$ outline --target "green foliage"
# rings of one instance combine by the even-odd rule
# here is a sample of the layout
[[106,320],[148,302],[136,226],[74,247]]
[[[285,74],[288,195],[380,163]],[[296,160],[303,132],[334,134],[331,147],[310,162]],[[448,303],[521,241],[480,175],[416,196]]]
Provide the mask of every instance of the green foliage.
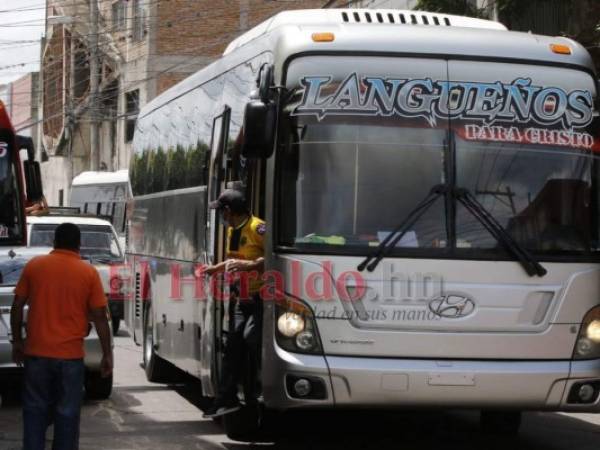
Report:
[[207,181],[205,175],[205,158],[209,151],[208,147],[205,143],[199,142],[195,146],[189,149],[187,153],[187,166],[186,179],[185,181],[187,186],[195,186],[207,184]]
[[150,158],[149,162],[150,170],[150,193],[165,191],[168,179],[167,181],[167,157],[163,148],[159,147],[156,151],[150,152]]
[[205,173],[206,156],[209,150],[206,144],[200,142],[186,149],[179,144],[175,149],[170,148],[165,153],[164,148],[148,149],[134,155],[131,170],[131,181],[134,195],[143,195],[168,190],[199,186],[207,184]]
[[169,148],[168,157],[168,178],[167,189],[171,190],[186,187],[186,176],[187,172],[186,157],[185,149],[179,144],[175,150]]
[[486,17],[486,10],[478,8],[466,0],[419,0],[414,9],[450,14],[468,16],[473,17]]
[[149,176],[148,172],[149,152],[144,150],[141,154],[135,154],[132,164],[131,178],[132,188],[135,195],[145,195],[148,191],[148,186]]
[[484,18],[490,18],[492,7],[496,7],[499,15],[500,21],[513,30],[528,31],[539,34],[564,35],[577,41],[588,49],[596,66],[600,71],[600,0],[487,0],[486,5],[490,8],[478,8],[468,1],[464,0],[419,0],[415,9],[428,11]]
[[462,0],[419,0],[414,9],[449,14],[460,15],[487,19],[491,19],[491,12],[493,7],[496,7],[501,17],[513,17],[519,14],[529,6],[528,0],[489,0],[485,5],[486,7],[480,8],[468,1]]

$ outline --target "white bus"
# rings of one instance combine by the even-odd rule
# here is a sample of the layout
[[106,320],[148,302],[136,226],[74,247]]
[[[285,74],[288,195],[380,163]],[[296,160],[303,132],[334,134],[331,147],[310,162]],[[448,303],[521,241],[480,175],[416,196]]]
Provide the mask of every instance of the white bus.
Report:
[[79,208],[81,213],[98,215],[110,218],[114,227],[124,244],[125,228],[126,221],[125,217],[126,203],[132,196],[128,170],[120,170],[115,172],[91,171],[83,172],[73,178],[70,199],[70,206]]
[[284,300],[263,301],[262,357],[258,398],[261,407],[225,416],[227,434],[239,437],[266,412],[301,408],[385,408],[436,407],[482,410],[482,424],[497,431],[517,431],[522,410],[600,412],[600,149],[597,82],[591,58],[581,46],[570,39],[512,32],[496,22],[415,11],[334,9],[282,12],[232,42],[219,60],[162,94],[141,111],[135,135],[131,174],[134,197],[130,214],[128,256],[134,270],[135,297],[127,314],[137,343],[143,344],[146,372],[151,381],[165,375],[165,360],[199,378],[205,395],[214,396],[231,307],[211,293],[201,299],[194,284],[195,264],[222,260],[224,232],[218,216],[205,208],[231,181],[244,188],[254,214],[266,219],[266,269],[272,282],[281,274]]

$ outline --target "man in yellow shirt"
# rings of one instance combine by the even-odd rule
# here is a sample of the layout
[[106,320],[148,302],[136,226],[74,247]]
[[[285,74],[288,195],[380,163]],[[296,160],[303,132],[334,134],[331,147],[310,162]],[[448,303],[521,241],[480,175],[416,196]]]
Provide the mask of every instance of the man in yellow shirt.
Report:
[[[227,188],[209,207],[220,212],[223,221],[227,226],[226,259],[218,264],[206,267],[203,271],[210,275],[221,272],[237,275],[230,288],[231,296],[236,299],[233,314],[233,322],[225,344],[222,372],[218,393],[214,403],[205,413],[205,417],[214,417],[237,411],[240,407],[237,395],[237,384],[244,370],[245,353],[248,352],[250,365],[247,373],[256,376],[260,353],[262,304],[259,293],[262,286],[261,275],[264,269],[264,236],[266,229],[265,222],[250,213],[243,192]],[[252,379],[248,385],[255,385]],[[247,404],[252,399],[246,399]]]

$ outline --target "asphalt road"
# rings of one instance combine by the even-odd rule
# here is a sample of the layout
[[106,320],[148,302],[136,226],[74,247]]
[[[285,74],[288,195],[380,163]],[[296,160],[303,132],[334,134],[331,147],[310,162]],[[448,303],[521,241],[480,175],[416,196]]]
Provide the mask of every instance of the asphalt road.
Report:
[[[156,450],[215,449],[240,450],[253,447],[267,447],[275,449],[330,449],[351,450],[401,448],[405,450],[438,450],[442,449],[481,450],[493,449],[597,450],[600,444],[600,415],[531,413],[525,414],[520,436],[511,438],[484,435],[480,432],[477,414],[460,412],[437,413],[427,412],[399,413],[318,413],[286,415],[280,422],[278,433],[267,442],[255,443],[234,442],[227,439],[218,425],[202,418],[202,408],[207,402],[198,395],[198,385],[192,382],[171,386],[148,383],[140,366],[141,351],[123,330],[121,334],[115,341],[115,388],[110,400],[99,402],[86,401],[82,413],[80,450],[108,449],[115,450],[133,449]],[[0,450],[19,450],[22,430],[20,404],[17,395],[4,396],[0,414]]]

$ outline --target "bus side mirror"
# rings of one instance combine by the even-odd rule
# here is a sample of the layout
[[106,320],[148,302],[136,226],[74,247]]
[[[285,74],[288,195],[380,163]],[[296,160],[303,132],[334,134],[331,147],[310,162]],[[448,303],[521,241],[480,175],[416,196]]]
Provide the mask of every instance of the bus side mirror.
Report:
[[27,199],[30,202],[36,202],[42,200],[43,196],[41,173],[39,162],[35,162],[35,152],[32,138],[25,136],[17,135],[16,138],[18,150],[27,150],[27,160],[23,162],[23,167],[26,185]]
[[253,99],[246,105],[244,117],[243,132],[243,139],[241,151],[242,156],[246,158],[252,158],[265,159],[270,157],[273,153],[275,142],[276,114],[276,102],[267,102],[257,99]]
[[26,184],[27,200],[30,202],[36,202],[42,200],[43,196],[43,192],[41,176],[41,172],[39,162],[26,160],[23,165]]

